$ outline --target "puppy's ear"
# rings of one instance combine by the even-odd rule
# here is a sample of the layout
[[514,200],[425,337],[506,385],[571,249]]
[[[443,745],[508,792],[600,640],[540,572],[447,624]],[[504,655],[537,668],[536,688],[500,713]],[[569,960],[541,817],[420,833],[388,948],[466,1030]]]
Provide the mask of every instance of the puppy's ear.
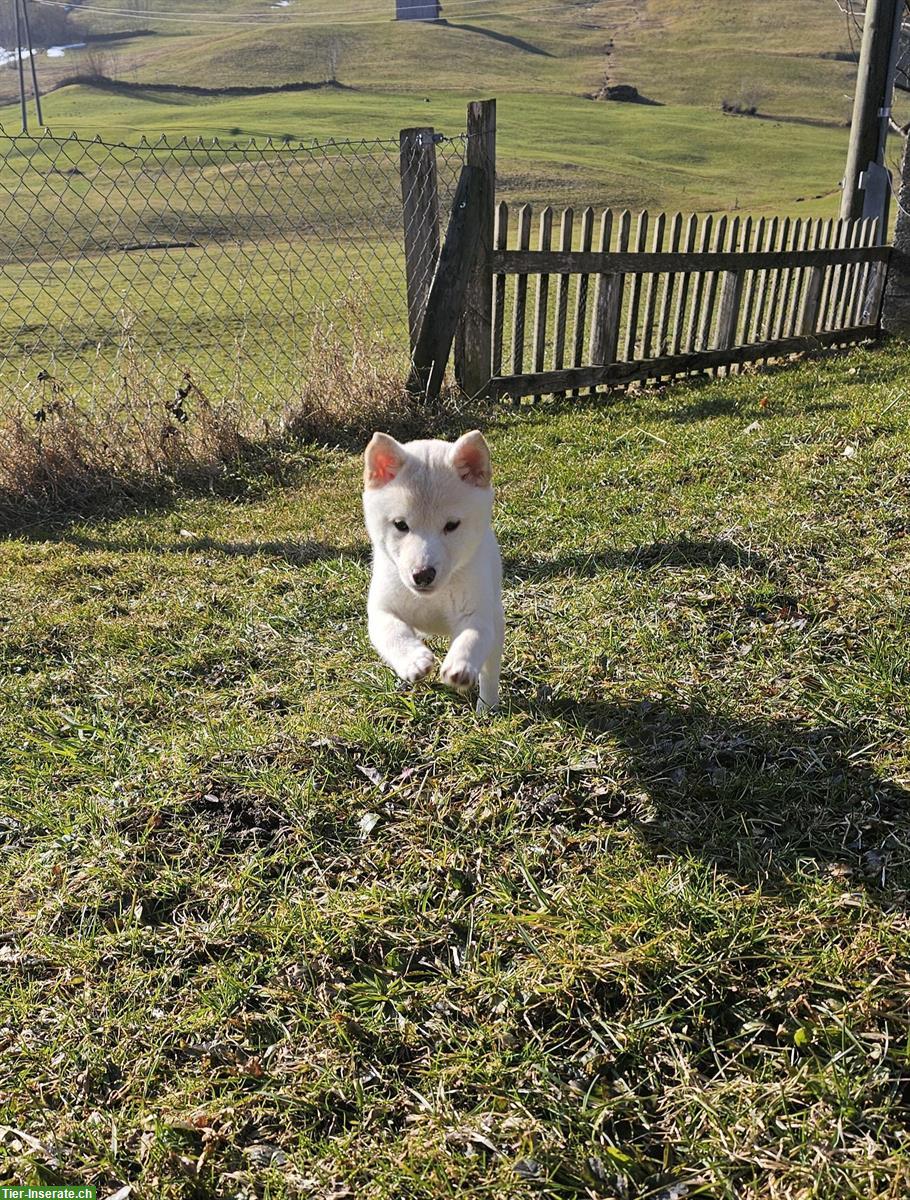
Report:
[[490,487],[492,478],[490,453],[489,448],[481,432],[474,429],[457,440],[453,447],[453,464],[456,471],[465,482],[477,487]]
[[366,448],[364,456],[364,488],[379,488],[390,482],[396,477],[404,463],[406,455],[404,448],[392,437],[384,433],[376,432]]

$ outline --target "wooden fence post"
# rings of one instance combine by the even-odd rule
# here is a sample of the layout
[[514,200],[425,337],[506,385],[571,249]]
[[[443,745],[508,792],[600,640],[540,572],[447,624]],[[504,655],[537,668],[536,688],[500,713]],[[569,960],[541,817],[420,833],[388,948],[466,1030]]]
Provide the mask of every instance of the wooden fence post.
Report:
[[434,130],[430,128],[410,128],[400,131],[400,170],[409,333],[412,354],[416,348],[427,299],[439,254],[439,231],[440,217]]
[[[715,344],[717,348],[728,349],[734,345],[745,275],[744,271],[735,270],[725,273],[722,289]],[[732,225],[730,250],[738,249],[739,229],[739,218],[737,217]],[[752,222],[747,218],[744,234],[744,248],[748,241],[748,237]]]
[[407,385],[408,390],[435,399],[440,391],[459,319],[464,311],[465,297],[473,265],[476,261],[480,226],[479,214],[483,185],[480,171],[466,165],[461,172],[443,245],[427,299],[425,317],[422,323]]
[[456,340],[455,369],[456,379],[463,391],[471,397],[487,394],[492,372],[493,287],[491,264],[493,245],[495,210],[496,148],[496,100],[471,102],[468,108],[466,164],[479,170],[478,239],[475,263],[467,286],[464,314]]

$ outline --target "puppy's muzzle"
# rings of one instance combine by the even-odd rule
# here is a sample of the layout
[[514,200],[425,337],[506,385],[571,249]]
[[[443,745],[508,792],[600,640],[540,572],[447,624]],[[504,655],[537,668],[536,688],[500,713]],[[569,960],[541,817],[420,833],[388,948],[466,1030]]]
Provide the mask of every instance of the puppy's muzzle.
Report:
[[418,590],[425,590],[431,587],[436,577],[436,569],[432,567],[428,567],[412,573],[412,577],[414,585]]

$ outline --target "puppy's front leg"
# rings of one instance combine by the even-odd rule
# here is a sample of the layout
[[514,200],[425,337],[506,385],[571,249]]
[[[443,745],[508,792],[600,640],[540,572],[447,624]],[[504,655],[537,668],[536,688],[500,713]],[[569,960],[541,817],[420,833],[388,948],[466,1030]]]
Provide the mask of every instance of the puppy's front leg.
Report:
[[478,686],[482,669],[494,646],[494,632],[492,628],[481,624],[466,625],[458,631],[443,662],[440,672],[440,680],[445,684],[458,690],[468,690]]
[[412,683],[424,678],[432,672],[436,661],[432,653],[412,628],[393,614],[381,609],[370,609],[368,616],[369,636],[374,647],[380,655],[392,668],[401,679]]

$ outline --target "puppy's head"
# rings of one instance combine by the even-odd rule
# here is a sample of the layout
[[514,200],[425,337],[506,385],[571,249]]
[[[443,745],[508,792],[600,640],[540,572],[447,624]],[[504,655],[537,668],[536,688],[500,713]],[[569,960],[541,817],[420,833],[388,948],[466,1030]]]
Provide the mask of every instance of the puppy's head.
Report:
[[474,430],[452,443],[434,439],[401,444],[387,434],[375,433],[365,451],[363,503],[367,527],[373,546],[392,560],[405,587],[415,594],[430,594],[445,586],[451,575],[471,559],[490,525],[493,494],[489,448],[481,432]]

